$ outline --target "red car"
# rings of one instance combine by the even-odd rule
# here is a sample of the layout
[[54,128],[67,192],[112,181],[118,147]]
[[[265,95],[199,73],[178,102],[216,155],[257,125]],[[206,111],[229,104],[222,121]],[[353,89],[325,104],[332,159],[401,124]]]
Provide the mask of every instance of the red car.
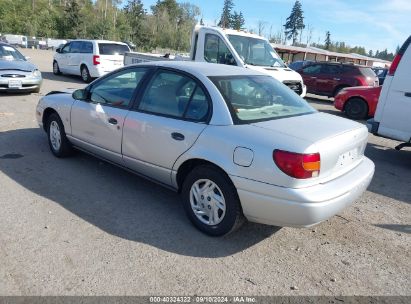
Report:
[[329,62],[317,62],[308,65],[298,70],[302,77],[305,85],[307,86],[307,93],[331,97],[335,97],[341,89],[348,87],[359,86],[378,86],[379,82],[378,78],[374,72],[370,67],[343,63]]
[[349,118],[357,120],[362,119],[369,117],[373,117],[376,109],[382,86],[372,87],[351,87],[342,89],[335,97],[334,103],[334,107],[344,112]]

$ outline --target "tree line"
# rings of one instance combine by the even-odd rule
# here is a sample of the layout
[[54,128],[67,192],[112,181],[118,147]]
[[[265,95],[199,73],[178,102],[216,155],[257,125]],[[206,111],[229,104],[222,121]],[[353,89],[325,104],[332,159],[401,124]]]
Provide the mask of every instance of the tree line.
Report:
[[[79,38],[102,39],[134,42],[139,50],[151,50],[157,48],[165,48],[180,51],[188,51],[190,47],[191,32],[196,23],[203,23],[200,8],[188,2],[181,3],[174,0],[159,0],[147,10],[141,0],[0,0],[0,33],[24,34],[28,36],[72,39]],[[373,52],[372,50],[366,51],[364,47],[358,46],[351,47],[344,42],[332,41],[330,31],[326,31],[324,42],[311,43],[313,27],[305,24],[303,8],[300,1],[296,0],[286,21],[274,35],[271,26],[268,37],[270,42],[286,44],[289,40],[292,45],[301,46],[309,45],[328,50],[344,53],[355,53],[392,61],[394,54],[385,50]],[[245,19],[242,11],[234,10],[234,0],[224,0],[221,16],[217,24],[222,27],[240,30],[245,29]],[[260,36],[265,34],[267,23],[259,20],[257,32]],[[302,41],[304,29],[306,33],[306,41]]]
[[150,7],[150,15],[141,0],[18,0],[0,0],[0,33],[22,34],[28,36],[71,39],[81,38],[114,40],[119,41],[133,41],[140,50],[149,50],[159,47],[182,51],[189,50],[192,29],[198,22],[201,11],[197,6],[189,3],[179,3],[175,0],[158,0],[156,4]]

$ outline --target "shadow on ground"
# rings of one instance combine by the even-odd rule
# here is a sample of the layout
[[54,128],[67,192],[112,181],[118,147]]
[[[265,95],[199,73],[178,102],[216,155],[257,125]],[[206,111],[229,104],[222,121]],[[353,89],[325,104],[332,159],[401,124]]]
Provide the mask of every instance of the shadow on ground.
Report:
[[368,190],[381,195],[411,204],[411,150],[405,149],[398,151],[392,148],[369,143],[365,151],[365,155],[375,162],[376,165],[375,174]]
[[67,75],[63,74],[59,75],[54,75],[53,72],[42,72],[42,76],[44,80],[45,79],[55,81],[59,81],[75,83],[87,85],[84,83],[80,77],[81,76]]
[[276,233],[280,229],[276,227],[248,223],[238,232],[222,238],[214,238],[206,236],[193,227],[185,215],[178,194],[95,158],[79,152],[71,158],[59,159],[53,157],[49,151],[45,133],[39,129],[19,129],[0,133],[0,171],[30,191],[57,203],[77,216],[110,234],[132,241],[144,243],[164,250],[182,255],[211,258],[231,255],[251,247]]

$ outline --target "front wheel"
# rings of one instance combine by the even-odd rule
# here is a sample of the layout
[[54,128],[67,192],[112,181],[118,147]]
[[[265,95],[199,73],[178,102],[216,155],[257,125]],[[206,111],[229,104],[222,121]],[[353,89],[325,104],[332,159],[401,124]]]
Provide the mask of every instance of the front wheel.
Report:
[[51,151],[56,157],[64,157],[69,156],[72,152],[72,147],[66,136],[64,129],[64,126],[59,116],[55,113],[50,115],[47,121],[47,128],[48,140]]
[[55,62],[54,60],[53,65],[53,74],[56,75],[61,75],[61,70],[60,72],[59,66],[56,60]]
[[198,229],[207,234],[213,236],[221,236],[232,232],[238,229],[244,221],[244,218],[236,189],[226,174],[216,167],[209,165],[203,165],[193,169],[188,175],[183,183],[182,196],[184,208],[190,220]]
[[353,98],[347,101],[344,109],[346,114],[348,118],[356,120],[366,119],[368,114],[368,107],[366,103],[363,99],[359,98]]

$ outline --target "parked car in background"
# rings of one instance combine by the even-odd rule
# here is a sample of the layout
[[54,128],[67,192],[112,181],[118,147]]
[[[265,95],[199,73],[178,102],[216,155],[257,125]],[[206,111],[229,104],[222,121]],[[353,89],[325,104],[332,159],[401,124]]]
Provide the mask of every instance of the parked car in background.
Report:
[[376,135],[394,139],[399,141],[404,142],[396,147],[397,151],[406,146],[411,146],[411,68],[411,35],[402,46],[394,58],[383,85],[378,104],[374,118],[367,121],[367,126],[370,132]]
[[94,78],[100,77],[114,70],[123,66],[124,56],[125,52],[130,52],[130,49],[127,44],[113,41],[97,40],[72,40],[61,48],[56,49],[53,61],[53,73],[56,75],[63,73],[81,76],[84,82],[88,83]]
[[98,79],[85,88],[71,94],[54,92],[40,99],[36,110],[38,123],[47,133],[51,152],[58,157],[68,156],[73,146],[103,158],[153,180],[181,193],[185,211],[195,226],[205,233],[216,236],[226,234],[238,228],[246,217],[250,221],[280,226],[306,227],[324,221],[355,201],[368,187],[374,172],[374,163],[363,155],[369,133],[362,124],[328,114],[318,112],[285,85],[267,74],[249,69],[218,64],[176,61],[166,61],[127,66]]
[[287,66],[295,71],[296,71],[310,64],[315,63],[315,61],[307,60],[303,60],[301,61],[294,61]]
[[336,96],[340,90],[347,87],[358,86],[373,86],[375,87],[379,85],[379,81],[377,77],[370,67],[350,64],[327,62],[318,62],[305,66],[297,71],[302,75],[305,84],[306,84],[308,93],[325,96],[332,97]]
[[373,67],[372,69],[377,76],[379,80],[379,85],[382,86],[386,77],[387,73],[388,73],[388,69],[386,68],[377,67]]
[[334,100],[334,107],[342,111],[346,114],[348,118],[357,120],[361,119],[365,119],[368,117],[374,117],[375,112],[380,94],[382,86],[376,87],[350,87],[340,90]]
[[67,43],[67,40],[61,39],[46,38],[48,39],[46,41],[47,49],[51,49],[54,50],[58,48]]
[[35,65],[27,61],[26,57],[21,54],[17,49],[10,45],[0,42],[0,91],[17,92],[25,91],[26,92],[39,92],[42,82],[42,78],[41,73]]
[[27,46],[27,36],[21,35],[8,34],[4,34],[2,37],[1,41],[2,41],[10,45],[17,47],[21,47],[26,48]]
[[129,41],[125,41],[122,43],[124,43],[128,45],[130,49],[134,51],[136,47],[136,46],[133,42]]

